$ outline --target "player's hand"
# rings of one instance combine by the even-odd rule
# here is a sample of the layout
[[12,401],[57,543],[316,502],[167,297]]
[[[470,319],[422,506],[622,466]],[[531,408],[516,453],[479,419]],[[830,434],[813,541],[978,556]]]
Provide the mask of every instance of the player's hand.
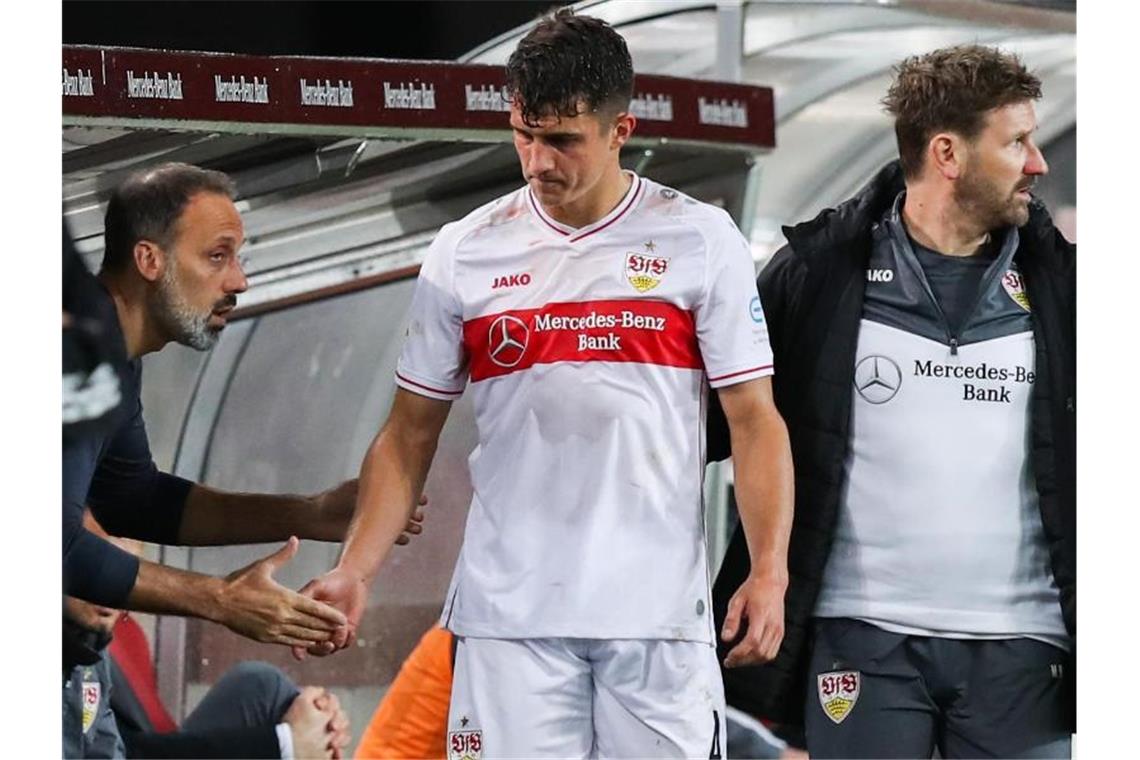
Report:
[[[310,537],[320,540],[331,540],[342,541],[353,517],[359,488],[359,480],[355,477],[310,498],[314,500],[318,509],[317,525]],[[421,495],[417,507],[413,512],[401,535],[394,541],[398,545],[407,545],[413,537],[422,533],[425,514],[423,508],[428,502],[426,495]]]
[[314,686],[306,686],[300,690],[283,717],[283,721],[289,725],[293,740],[293,756],[299,760],[313,758],[334,758],[339,756],[339,748],[334,743],[335,735],[329,726],[335,713],[327,707],[328,699],[331,695],[323,688]]
[[724,661],[726,668],[768,662],[775,658],[784,635],[784,596],[787,586],[787,580],[759,575],[750,575],[730,599],[721,636],[724,641],[734,641],[746,620],[747,629],[741,639],[728,653]]
[[316,656],[324,656],[349,646],[355,641],[357,628],[362,617],[366,602],[368,587],[364,579],[341,567],[337,567],[320,577],[312,580],[300,590],[300,594],[321,602],[325,602],[344,613],[344,624],[336,629],[331,636],[324,640],[304,643],[293,647],[293,654],[299,660],[303,660],[306,652]]
[[351,740],[350,725],[348,717],[339,704],[338,698],[331,691],[323,690],[323,693],[315,699],[316,706],[330,716],[327,725],[327,729],[329,733],[329,745],[332,750],[332,757],[337,760],[343,756],[343,752]]
[[400,536],[395,541],[395,545],[407,545],[411,540],[412,536],[418,535],[422,533],[425,514],[424,508],[428,502],[426,495],[421,495],[417,506],[414,510],[409,520]]
[[293,558],[300,544],[296,537],[291,537],[285,546],[268,556],[232,573],[223,579],[218,601],[220,607],[218,620],[235,632],[261,642],[307,647],[328,641],[347,623],[346,616],[336,609],[278,584],[272,577],[274,572]]

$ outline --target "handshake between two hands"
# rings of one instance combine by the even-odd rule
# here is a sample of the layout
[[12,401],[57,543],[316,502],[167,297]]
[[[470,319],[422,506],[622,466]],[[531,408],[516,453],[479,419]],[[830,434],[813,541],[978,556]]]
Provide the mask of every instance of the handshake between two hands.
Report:
[[[365,607],[368,589],[365,580],[337,568],[311,581],[296,592],[276,582],[272,575],[295,556],[300,544],[295,535],[281,549],[236,571],[223,579],[218,595],[217,620],[235,632],[259,642],[281,644],[292,647],[295,658],[302,659],[308,654],[324,656],[352,645]],[[422,496],[419,504],[395,544],[403,545],[422,532],[426,499]]]
[[[327,639],[315,641],[306,646],[294,645],[292,649],[294,657],[299,660],[304,660],[306,655],[325,656],[352,645],[356,639],[356,631],[362,617],[367,598],[368,586],[365,580],[338,567],[311,581],[299,590],[299,594],[343,612],[346,618],[344,624],[338,625]],[[427,502],[426,496],[421,496],[417,506],[400,536],[395,541],[396,545],[407,545],[412,537],[422,532],[424,516],[423,508]]]

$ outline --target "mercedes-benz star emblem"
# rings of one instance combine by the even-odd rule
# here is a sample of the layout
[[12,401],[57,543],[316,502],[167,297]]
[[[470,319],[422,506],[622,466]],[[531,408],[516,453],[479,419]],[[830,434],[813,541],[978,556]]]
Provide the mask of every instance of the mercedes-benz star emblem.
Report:
[[902,376],[898,365],[888,357],[877,355],[870,355],[859,361],[856,366],[854,376],[855,389],[863,399],[872,404],[882,404],[892,399],[897,393],[901,385]]
[[490,360],[500,367],[509,368],[516,366],[522,359],[529,341],[529,329],[521,319],[510,315],[502,315],[492,322],[489,329],[488,350]]

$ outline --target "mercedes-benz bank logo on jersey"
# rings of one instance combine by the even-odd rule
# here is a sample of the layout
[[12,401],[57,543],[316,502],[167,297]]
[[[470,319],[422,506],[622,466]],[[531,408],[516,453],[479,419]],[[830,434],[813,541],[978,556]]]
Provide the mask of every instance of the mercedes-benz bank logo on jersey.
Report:
[[492,322],[489,329],[488,346],[489,358],[498,366],[508,368],[516,366],[522,359],[528,345],[530,332],[526,324],[520,319],[511,315],[502,315]]
[[854,376],[855,387],[860,396],[870,404],[884,404],[895,396],[901,386],[902,377],[900,368],[894,361],[887,357],[879,355],[870,355],[859,361],[856,366]]

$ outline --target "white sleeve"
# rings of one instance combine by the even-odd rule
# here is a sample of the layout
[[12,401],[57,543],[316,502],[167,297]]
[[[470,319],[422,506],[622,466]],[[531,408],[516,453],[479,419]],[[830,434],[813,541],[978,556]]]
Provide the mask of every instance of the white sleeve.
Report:
[[403,348],[397,364],[396,384],[406,390],[435,399],[454,400],[461,396],[467,381],[467,362],[463,342],[463,319],[462,308],[454,288],[454,238],[444,228],[431,244],[421,267],[411,304]]
[[282,760],[294,760],[294,754],[293,739],[291,727],[288,723],[284,722],[275,725],[275,730],[278,742],[280,756]]
[[705,287],[702,297],[695,310],[697,336],[710,387],[720,388],[773,374],[773,358],[763,311],[756,286],[754,266],[749,245],[729,217],[725,213],[723,222],[705,230],[707,250]]

